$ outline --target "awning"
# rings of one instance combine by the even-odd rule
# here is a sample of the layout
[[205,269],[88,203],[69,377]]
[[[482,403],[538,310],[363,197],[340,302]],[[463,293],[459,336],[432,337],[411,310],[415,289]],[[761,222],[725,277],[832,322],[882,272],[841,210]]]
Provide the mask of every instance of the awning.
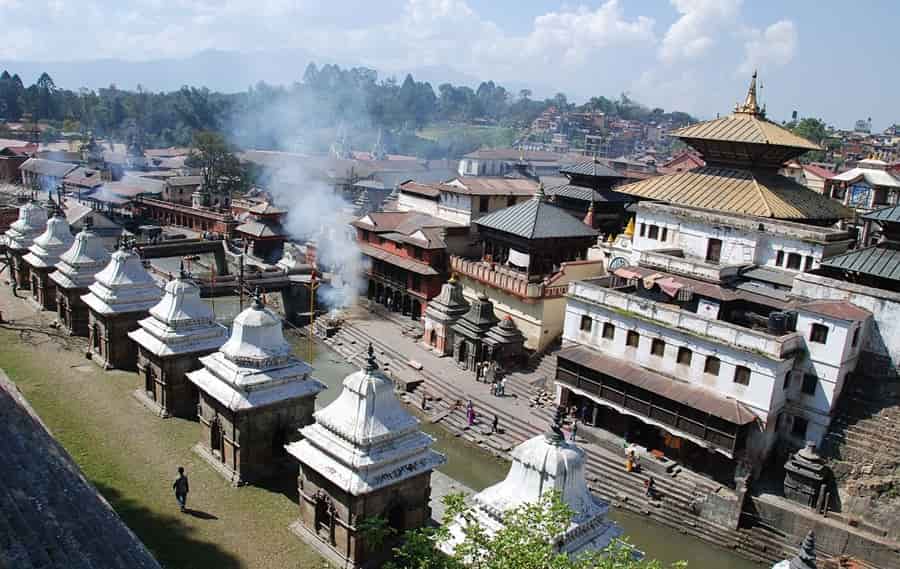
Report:
[[639,273],[631,269],[624,267],[614,269],[613,273],[614,275],[628,280],[635,279],[641,277]]
[[530,258],[529,254],[518,251],[514,249],[510,249],[507,261],[508,263],[516,266],[525,268],[529,267],[530,262]]
[[664,292],[670,297],[675,298],[680,290],[686,286],[682,283],[671,277],[670,277],[656,281],[656,283],[660,288]]
[[656,281],[664,277],[665,275],[658,273],[654,273],[650,275],[643,278],[643,285],[645,289],[650,289],[655,285]]

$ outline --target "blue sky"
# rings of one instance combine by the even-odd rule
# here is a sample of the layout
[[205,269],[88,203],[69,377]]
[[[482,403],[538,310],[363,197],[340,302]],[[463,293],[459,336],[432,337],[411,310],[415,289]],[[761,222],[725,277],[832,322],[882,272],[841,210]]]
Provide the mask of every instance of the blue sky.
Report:
[[539,0],[384,0],[380,1],[246,0],[0,0],[0,21],[10,23],[0,47],[0,60],[80,60],[111,57],[132,60],[186,57],[205,49],[241,51],[303,49],[320,61],[366,64],[389,74],[423,69],[476,79],[492,79],[511,86],[531,86],[541,96],[561,90],[577,101],[595,95],[615,96],[623,92],[648,105],[685,110],[706,118],[728,112],[744,94],[751,70],[758,67],[764,88],[762,96],[773,118],[787,118],[793,110],[846,128],[859,118],[871,117],[877,129],[900,119],[894,105],[897,76],[892,65],[900,51],[894,38],[900,3],[859,0],[855,2],[799,0],[596,0],[558,3]]

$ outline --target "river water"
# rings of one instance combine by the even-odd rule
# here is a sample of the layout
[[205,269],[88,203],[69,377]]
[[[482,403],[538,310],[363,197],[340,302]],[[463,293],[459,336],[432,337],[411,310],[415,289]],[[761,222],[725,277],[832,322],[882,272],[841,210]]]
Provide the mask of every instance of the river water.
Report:
[[[760,565],[741,558],[727,550],[719,548],[655,523],[641,516],[617,509],[612,509],[609,517],[621,526],[632,544],[649,556],[667,564],[681,560],[687,561],[690,569],[760,569]],[[476,490],[480,490],[503,479],[510,465],[506,461],[497,458],[474,445],[451,435],[436,425],[422,423],[422,429],[436,438],[435,448],[447,456],[448,461],[440,470],[449,476]],[[311,350],[307,340],[296,333],[287,333],[287,338],[294,347],[294,354],[307,361],[308,355],[312,350],[311,363],[315,369],[314,376],[328,386],[318,397],[316,407],[321,408],[334,400],[340,392],[342,380],[357,369],[323,343],[315,342]],[[235,298],[205,299],[214,304],[217,320],[228,325],[238,311],[238,303]]]

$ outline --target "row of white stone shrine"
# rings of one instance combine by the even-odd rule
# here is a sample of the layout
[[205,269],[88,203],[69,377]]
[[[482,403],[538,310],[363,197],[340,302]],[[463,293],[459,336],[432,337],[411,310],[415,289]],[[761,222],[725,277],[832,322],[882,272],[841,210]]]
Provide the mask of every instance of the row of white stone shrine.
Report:
[[[326,387],[312,376],[313,367],[293,355],[278,315],[262,305],[259,297],[233,320],[230,335],[200,296],[200,290],[184,273],[168,282],[162,291],[136,254],[121,248],[110,255],[97,235],[86,228],[73,237],[64,218],[57,215],[48,220],[44,209],[27,203],[5,236],[14,282],[28,282],[35,300],[45,309],[57,308],[60,324],[70,335],[89,335],[91,357],[105,368],[137,369],[145,384],[134,395],[158,415],[200,420],[202,435],[194,450],[235,485],[257,482],[299,468],[299,519],[290,529],[342,568],[380,566],[403,531],[431,523],[431,472],[447,460],[431,448],[435,439],[419,430],[419,423],[396,397],[393,383],[379,368],[370,345],[366,368],[344,378],[342,391],[333,403],[315,412],[315,397]],[[560,551],[571,554],[604,549],[622,533],[618,526],[607,520],[608,504],[592,495],[585,481],[585,452],[562,436],[557,423],[550,432],[522,443],[512,453],[513,463],[506,478],[472,497],[475,517],[488,532],[500,529],[505,513],[556,489],[575,515],[568,529],[555,542]],[[378,548],[366,545],[363,520],[380,516],[397,532]],[[462,519],[450,521],[452,539],[443,548],[450,552],[463,537]]]

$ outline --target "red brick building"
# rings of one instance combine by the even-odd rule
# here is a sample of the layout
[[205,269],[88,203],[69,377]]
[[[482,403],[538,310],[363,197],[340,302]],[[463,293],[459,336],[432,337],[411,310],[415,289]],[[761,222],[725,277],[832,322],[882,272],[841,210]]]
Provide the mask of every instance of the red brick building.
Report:
[[234,230],[238,223],[228,210],[224,212],[206,208],[196,208],[189,206],[146,197],[139,197],[133,205],[138,214],[157,221],[161,224],[180,226],[199,232],[211,232],[228,238],[232,237]]
[[367,297],[416,320],[420,318],[428,301],[439,294],[443,283],[447,279],[449,254],[460,254],[468,247],[469,227],[424,214],[412,212],[373,212],[351,223],[356,228],[358,245],[362,253],[370,261],[366,269],[367,287]]

